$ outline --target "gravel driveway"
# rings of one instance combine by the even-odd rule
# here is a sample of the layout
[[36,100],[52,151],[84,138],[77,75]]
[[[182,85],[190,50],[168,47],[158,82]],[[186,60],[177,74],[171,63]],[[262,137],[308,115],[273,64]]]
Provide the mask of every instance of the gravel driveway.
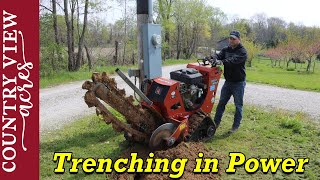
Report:
[[[71,83],[43,89],[40,90],[40,132],[44,132],[60,128],[64,125],[87,115],[96,113],[94,108],[88,108],[83,99],[84,94],[86,91],[81,89],[82,83],[85,81],[79,81]],[[320,93],[303,91],[297,90],[293,90],[271,86],[247,83],[245,94],[245,103],[270,108],[277,108],[295,112],[299,111],[310,115],[315,121],[320,122],[320,113],[319,109],[320,101]],[[169,77],[169,72],[178,69],[184,68],[186,65],[175,65],[173,66],[169,66],[163,67],[163,76]],[[126,84],[117,76],[115,76],[118,86],[122,88],[126,87]],[[221,80],[219,85],[218,94],[219,96],[224,80]],[[133,92],[130,88],[126,88],[127,94],[132,94]]]

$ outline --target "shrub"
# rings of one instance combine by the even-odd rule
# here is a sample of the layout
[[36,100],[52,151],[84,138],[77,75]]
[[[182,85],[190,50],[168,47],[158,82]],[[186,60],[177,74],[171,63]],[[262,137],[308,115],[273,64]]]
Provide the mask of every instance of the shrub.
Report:
[[[40,77],[49,77],[62,70],[66,70],[67,68],[67,57],[66,53],[61,45],[60,46],[55,44],[56,43],[50,43],[48,46],[40,48]],[[60,60],[59,58],[60,55]]]

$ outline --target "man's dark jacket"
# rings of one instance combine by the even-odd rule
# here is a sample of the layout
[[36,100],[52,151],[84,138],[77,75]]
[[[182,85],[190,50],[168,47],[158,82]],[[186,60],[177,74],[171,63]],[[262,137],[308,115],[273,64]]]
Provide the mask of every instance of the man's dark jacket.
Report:
[[228,46],[222,49],[219,53],[220,54],[216,54],[217,58],[218,59],[222,61],[224,65],[224,76],[226,80],[227,81],[232,82],[236,82],[245,81],[246,77],[245,62],[247,59],[247,52],[243,45],[240,43],[236,48],[232,49],[232,47]]

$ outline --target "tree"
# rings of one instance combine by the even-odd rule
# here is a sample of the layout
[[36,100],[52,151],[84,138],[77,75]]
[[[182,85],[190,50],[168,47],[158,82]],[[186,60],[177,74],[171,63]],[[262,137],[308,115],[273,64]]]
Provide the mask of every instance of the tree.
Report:
[[253,66],[252,65],[253,58],[258,54],[261,49],[262,48],[258,45],[254,44],[254,42],[248,39],[244,38],[243,37],[241,41],[245,48],[246,48],[247,52],[247,60],[246,65],[249,67]]
[[[241,32],[242,42],[248,50],[248,61],[247,65],[250,66],[253,58],[259,49],[264,48],[270,48],[266,51],[272,59],[272,66],[277,65],[288,68],[290,63],[302,61],[306,63],[306,68],[308,72],[312,71],[313,64],[316,54],[319,54],[319,48],[316,42],[319,42],[319,28],[312,28],[292,23],[287,23],[282,19],[275,17],[268,18],[265,14],[256,14],[249,20],[236,17],[231,18],[231,23],[227,24],[227,16],[218,8],[212,7],[208,5],[206,0],[157,0],[154,7],[156,18],[153,22],[161,24],[162,28],[162,49],[164,59],[173,57],[178,58],[192,58],[199,54],[199,51],[209,50],[207,53],[215,46],[216,42],[225,37],[231,30],[236,29]],[[118,43],[118,59],[117,64],[126,64],[134,62],[137,44],[136,11],[131,0],[117,0],[115,4],[123,7],[123,17],[113,23],[105,24],[103,19],[98,16],[91,16],[91,14],[104,10],[100,4],[101,0],[41,0],[40,11],[40,40],[42,64],[43,64],[52,71],[56,71],[62,68],[72,71],[76,71],[84,64],[87,56],[89,65],[90,54],[99,58],[92,58],[94,63],[98,62],[93,60],[95,59],[104,60],[106,61],[98,61],[103,64],[110,63],[114,54],[113,48],[116,40]],[[64,60],[64,52],[68,54]],[[96,52],[97,48],[100,48],[100,52]],[[103,54],[101,50],[107,50]]]
[[282,53],[279,51],[282,51],[278,48],[272,48],[268,49],[265,53],[265,55],[271,59],[271,66],[274,67],[275,67],[277,62],[280,62],[281,57]]
[[176,32],[175,36],[177,52],[177,58],[180,58],[180,53],[183,53],[184,57],[188,59],[192,57],[195,53],[200,44],[202,44],[210,38],[210,28],[208,23],[208,19],[210,15],[211,11],[208,11],[208,6],[206,5],[204,0],[187,0],[183,1],[181,0],[177,0],[174,4],[174,12],[173,19],[176,26]]
[[245,19],[243,19],[235,18],[233,19],[231,24],[229,24],[229,30],[237,30],[241,32],[241,36],[243,37],[247,37],[249,38],[252,33],[251,26],[250,28],[249,21]]
[[268,28],[267,19],[267,15],[263,13],[259,14],[255,14],[255,15],[251,17],[250,22],[253,33],[255,38],[254,39],[255,42],[263,46],[261,47],[266,47],[267,37],[267,26]]
[[173,4],[173,0],[159,0],[157,1],[158,7],[158,9],[155,9],[158,11],[158,15],[159,23],[162,25],[163,29],[164,38],[164,42],[162,47],[164,60],[168,57],[171,57],[170,51],[171,53],[170,38],[171,40],[170,35],[172,32],[174,28],[174,23],[173,25],[172,18]]
[[286,39],[285,31],[286,23],[285,21],[279,18],[273,17],[267,19],[268,26],[267,30],[266,34],[267,32],[268,39],[266,43],[267,47],[275,47],[282,41]]
[[112,42],[110,40],[111,36],[111,31],[112,29],[109,24],[109,26],[103,23],[101,19],[91,17],[88,21],[87,30],[87,34],[85,39],[88,44],[90,44],[90,46],[99,47],[105,47]]
[[225,23],[227,19],[227,17],[225,13],[218,8],[213,7],[209,6],[208,9],[209,12],[212,12],[211,16],[209,16],[209,20],[210,32],[211,36],[208,45],[215,48],[217,42],[226,36],[224,35],[228,33],[229,32],[226,32],[224,27],[223,26]]
[[43,78],[43,76],[48,76],[52,75],[56,71],[66,68],[64,60],[64,48],[62,36],[61,30],[62,32],[64,29],[63,25],[62,16],[57,14],[57,8],[50,2],[40,1],[40,29],[39,27],[40,34],[40,74]]
[[69,16],[69,9],[68,11],[69,2],[68,0],[64,0],[64,9],[65,19],[67,30],[67,36],[68,60],[68,69],[69,71],[73,71],[74,69],[74,55],[73,38],[73,24],[70,24],[74,21],[70,21]]
[[[319,39],[318,41],[306,42],[304,42],[304,47],[303,51],[306,57],[308,65],[307,63],[307,66],[306,71],[309,72],[310,72],[311,68],[311,64],[315,59],[315,57],[320,48],[320,44]],[[314,66],[315,68],[315,63]],[[313,70],[314,72],[314,69]]]
[[[88,19],[87,21],[89,11],[89,7],[92,9],[96,9],[96,11],[100,11],[101,9],[98,5],[102,2],[91,0],[92,1],[86,0],[84,0],[84,6],[83,19],[82,30],[80,33],[80,9],[82,5],[82,1],[76,0],[64,0],[64,6],[63,8],[67,30],[67,37],[68,59],[68,70],[71,71],[76,71],[80,69],[81,63],[83,56],[82,54],[84,45],[84,37],[86,33]],[[75,30],[74,26],[76,22],[77,26],[77,31],[78,36],[75,36]],[[78,46],[77,47],[78,51],[79,52],[75,53],[75,43],[78,42]],[[69,10],[69,4],[70,6],[70,13]],[[77,18],[75,18],[75,15],[77,15]],[[77,12],[77,14],[74,13]]]
[[[122,37],[123,51],[122,63],[124,64],[125,62],[126,54],[127,38],[127,26],[128,20],[127,11],[128,7],[127,6],[127,1],[129,0],[117,0],[120,5],[123,6],[124,6],[124,13],[123,17],[124,16],[122,20],[123,20],[123,31],[124,33]],[[116,44],[119,42],[117,41],[114,43]]]
[[[57,9],[57,4],[56,0],[52,0],[50,4],[51,8],[46,6],[42,0],[40,3],[40,7],[41,7],[47,12],[41,16],[40,17],[40,32],[48,32],[45,34],[41,33],[41,37],[45,36],[50,39],[45,39],[45,43],[44,41],[40,41],[40,45],[44,45],[47,49],[46,50],[46,56],[49,53],[52,58],[50,58],[51,60],[51,67],[53,70],[57,69],[57,64],[62,62],[63,58],[62,55],[63,47],[61,44],[61,38],[59,38],[59,33]],[[52,28],[52,29],[45,27],[44,23],[48,25],[45,25]],[[58,59],[58,63],[56,62],[56,58]],[[54,35],[51,34],[51,32],[54,32]],[[47,13],[48,10],[51,13]],[[51,38],[52,36],[55,36],[51,39]],[[44,31],[42,30],[47,29]],[[41,39],[44,40],[44,38]]]
[[85,34],[87,25],[88,8],[89,4],[89,0],[85,0],[85,2],[84,17],[82,33],[81,34],[78,45],[78,53],[76,62],[75,66],[75,70],[79,70],[80,68],[80,62],[82,59],[82,54],[84,39]]
[[280,47],[284,61],[286,62],[286,66],[287,70],[289,68],[289,64],[290,62],[294,62],[295,63],[295,67],[296,69],[296,64],[297,62],[301,62],[301,59],[303,59],[301,51],[302,48],[304,48],[301,43],[301,39],[299,38],[293,38],[290,36],[287,41],[288,42],[284,42],[280,43],[279,47]]

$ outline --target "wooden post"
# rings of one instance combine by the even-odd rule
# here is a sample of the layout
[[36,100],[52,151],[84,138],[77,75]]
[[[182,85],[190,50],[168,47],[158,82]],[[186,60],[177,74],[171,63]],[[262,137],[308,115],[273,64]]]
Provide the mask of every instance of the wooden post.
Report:
[[114,61],[114,65],[116,65],[118,61],[117,62],[118,58],[118,45],[119,45],[118,41],[115,41],[115,50]]

